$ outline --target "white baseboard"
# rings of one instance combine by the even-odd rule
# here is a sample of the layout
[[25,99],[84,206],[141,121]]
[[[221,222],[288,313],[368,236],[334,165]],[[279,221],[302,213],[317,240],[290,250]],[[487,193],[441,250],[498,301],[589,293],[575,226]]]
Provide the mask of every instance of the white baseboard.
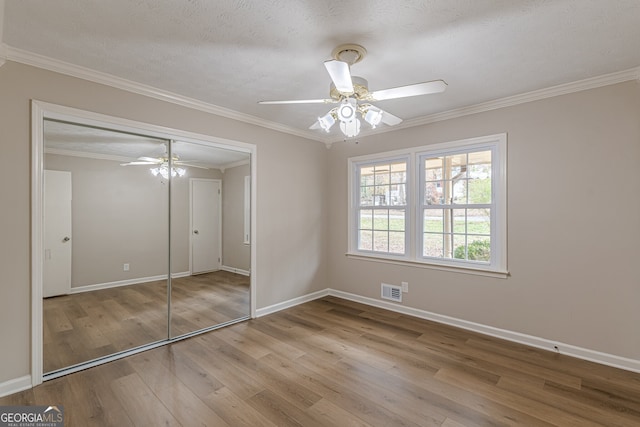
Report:
[[[73,287],[70,289],[69,294],[73,294],[104,289],[150,282],[154,281],[165,280],[167,279],[167,274],[161,275],[137,278],[129,279],[118,281]],[[176,278],[186,277],[192,274],[188,271],[185,272],[173,273],[171,277]]]
[[222,266],[221,269],[221,270],[246,276],[250,276],[250,271],[233,267],[226,266]]
[[276,304],[262,308],[256,309],[256,317],[260,317],[286,309],[307,302],[329,295],[330,289],[325,289],[320,291],[319,291]]
[[577,358],[629,371],[640,373],[640,360],[626,358],[547,339],[498,328],[451,317],[401,305],[332,289],[327,289],[329,295],[404,314],[452,326],[533,347],[556,352]]
[[25,376],[21,377],[10,380],[0,383],[0,398],[8,395],[22,391],[28,389],[32,387],[32,380],[30,374]]

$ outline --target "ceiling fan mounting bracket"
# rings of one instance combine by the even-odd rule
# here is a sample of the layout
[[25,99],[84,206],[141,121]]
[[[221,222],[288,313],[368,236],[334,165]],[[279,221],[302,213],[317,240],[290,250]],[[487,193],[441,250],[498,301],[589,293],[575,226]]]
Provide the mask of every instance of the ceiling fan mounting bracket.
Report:
[[357,44],[343,44],[336,47],[332,52],[332,58],[340,61],[345,62],[350,66],[361,61],[365,57],[367,53],[366,49],[362,46]]

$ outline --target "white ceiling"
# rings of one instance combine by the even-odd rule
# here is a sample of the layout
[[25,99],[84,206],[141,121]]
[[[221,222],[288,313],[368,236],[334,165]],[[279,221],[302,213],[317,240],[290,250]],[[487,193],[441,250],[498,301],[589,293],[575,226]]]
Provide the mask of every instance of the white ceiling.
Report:
[[[288,0],[201,0],[179,1],[136,0],[5,0],[3,39],[7,52],[28,52],[98,71],[259,118],[259,122],[277,123],[301,133],[330,108],[324,105],[256,105],[257,100],[326,98],[330,81],[322,63],[340,43],[361,43],[368,51],[367,58],[352,67],[352,74],[365,77],[374,90],[443,78],[449,85],[445,93],[379,102],[378,106],[406,120],[417,118],[640,66],[640,0],[411,0],[405,1],[353,0],[348,1]],[[321,130],[308,131],[308,135],[319,139]],[[333,139],[339,138],[339,130],[334,127]]]

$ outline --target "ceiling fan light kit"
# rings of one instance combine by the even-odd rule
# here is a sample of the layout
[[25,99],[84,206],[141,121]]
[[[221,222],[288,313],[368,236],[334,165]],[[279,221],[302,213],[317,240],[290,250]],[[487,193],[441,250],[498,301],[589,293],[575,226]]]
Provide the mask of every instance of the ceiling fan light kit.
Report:
[[[169,168],[167,164],[162,164],[160,167],[150,168],[150,171],[154,177],[160,175],[163,179],[168,179],[169,175]],[[186,169],[179,167],[171,167],[171,177],[183,177],[186,173]]]
[[289,104],[312,103],[340,104],[319,118],[309,129],[321,129],[328,133],[338,120],[342,132],[348,139],[357,136],[360,131],[361,123],[357,116],[358,112],[373,130],[381,123],[391,126],[400,124],[403,120],[367,102],[372,102],[438,93],[443,92],[448,85],[442,80],[437,80],[385,89],[373,92],[369,91],[367,79],[351,75],[350,67],[364,58],[367,52],[365,48],[356,44],[345,44],[335,48],[332,53],[333,59],[323,62],[332,81],[330,88],[329,99],[292,100],[278,101],[259,101],[259,104]]
[[[151,166],[149,170],[153,176],[159,176],[165,179],[172,177],[181,177],[185,176],[187,171],[184,166],[205,169],[209,169],[208,167],[195,163],[198,161],[181,161],[178,155],[174,155],[169,159],[167,148],[165,145],[165,154],[160,157],[147,157],[145,156],[137,158],[136,160],[120,164],[122,166]],[[169,160],[171,161],[171,167],[169,167]]]
[[335,122],[335,118],[333,116],[333,112],[331,111],[322,117],[318,117],[318,123],[320,127],[328,133]]

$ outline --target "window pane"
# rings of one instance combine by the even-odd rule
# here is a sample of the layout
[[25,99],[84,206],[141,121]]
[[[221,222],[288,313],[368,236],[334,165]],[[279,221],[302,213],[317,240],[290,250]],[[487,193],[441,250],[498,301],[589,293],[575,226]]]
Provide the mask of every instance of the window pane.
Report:
[[462,259],[466,259],[466,235],[462,235],[455,234],[453,237],[453,258]]
[[491,255],[490,241],[490,237],[486,236],[473,236],[471,234],[468,238],[468,247],[467,245],[468,260],[489,262]]
[[435,232],[440,233],[444,232],[443,210],[439,209],[425,209],[423,214],[424,226],[424,232]]
[[397,254],[404,254],[405,250],[405,232],[389,232],[389,252]]
[[423,238],[423,256],[428,257],[434,257],[443,258],[443,234],[438,234],[424,233]]
[[363,230],[365,229],[370,231],[373,227],[373,211],[371,210],[361,210],[360,213],[359,223],[359,227],[358,228]]
[[399,210],[395,209],[389,211],[389,230],[396,231],[405,231],[405,209]]
[[480,203],[485,204],[491,203],[491,151],[485,151],[481,152],[469,153],[469,178],[470,180],[468,185],[469,203],[472,204],[476,204]]
[[383,185],[385,186],[376,186],[375,188],[374,201],[374,205],[377,206],[384,206],[388,205],[388,200],[389,186]]
[[491,160],[492,154],[491,150],[482,151],[472,152],[468,153],[468,161],[469,165],[491,164]]
[[389,165],[385,165],[383,166],[376,166],[375,169],[374,181],[376,185],[382,185],[389,184],[390,180]]
[[424,163],[425,173],[425,181],[436,181],[442,179],[443,163],[444,157],[438,157],[436,158],[430,158],[426,159]]
[[467,179],[461,179],[457,181],[453,181],[453,203],[460,204],[467,204]]
[[388,252],[389,248],[389,237],[387,231],[373,231],[373,250],[381,252]]
[[462,153],[464,154],[459,154],[445,157],[445,175],[445,179],[458,179],[466,177],[467,165],[467,153]]
[[389,222],[388,217],[389,213],[388,210],[380,210],[378,209],[374,211],[373,224],[373,229],[376,230],[385,230],[385,231],[389,229]]
[[405,161],[400,163],[395,163],[390,165],[391,175],[391,183],[406,183],[406,168],[407,166]]
[[[454,209],[452,210],[448,210],[444,212],[452,215],[453,229],[453,233],[467,233],[466,226],[466,209]],[[449,232],[451,230],[445,230],[445,232]]]
[[469,209],[467,213],[467,231],[469,234],[473,234],[490,235],[490,228],[491,223],[490,210],[489,208],[485,209]]
[[374,197],[374,187],[370,186],[364,186],[360,188],[360,202],[359,202],[361,206],[371,206],[373,205]]
[[390,205],[395,206],[402,206],[406,205],[406,186],[407,185],[403,184],[390,185]]
[[369,251],[373,249],[373,235],[372,231],[364,230],[360,230],[358,236],[358,249],[361,250],[369,250]]
[[491,177],[483,179],[473,179],[469,180],[468,187],[468,204],[490,204],[492,200],[491,185]]
[[425,189],[424,200],[424,205],[435,205],[444,203],[442,190],[443,186],[442,181],[429,181],[425,183],[424,191]]
[[369,186],[374,184],[373,173],[373,167],[362,167],[360,170],[360,185],[363,186]]

